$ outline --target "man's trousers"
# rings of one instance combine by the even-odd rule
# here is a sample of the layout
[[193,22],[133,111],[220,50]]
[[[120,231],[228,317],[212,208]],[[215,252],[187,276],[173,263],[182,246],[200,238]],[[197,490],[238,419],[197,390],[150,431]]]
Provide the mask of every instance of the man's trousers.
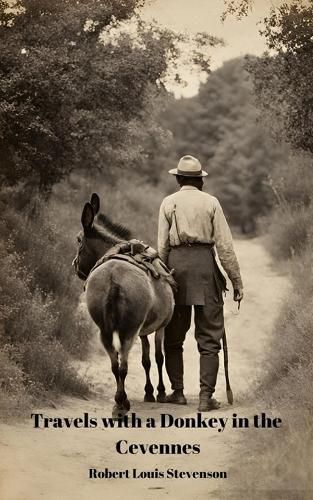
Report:
[[[194,305],[195,321],[195,337],[200,355],[200,391],[210,395],[214,394],[219,364],[219,359],[218,354],[221,347],[220,342],[224,332],[223,304],[210,303],[204,306]],[[166,368],[173,390],[184,388],[183,378],[184,374],[183,355],[183,345],[186,334],[190,327],[191,319],[192,306],[180,305],[176,305],[174,311],[173,316],[165,331],[164,348],[165,346],[165,358]]]
[[166,369],[172,385],[172,389],[183,389],[183,345],[186,334],[190,327],[192,307],[194,307],[195,335],[200,355],[200,390],[210,395],[214,393],[219,363],[218,354],[221,347],[220,342],[224,332],[223,299],[223,292],[226,287],[224,279],[216,263],[211,245],[193,245],[189,247],[180,246],[172,249],[169,256],[169,266],[175,269],[175,276],[178,286],[178,290],[174,297],[176,303],[173,315],[169,324],[165,329],[165,336],[164,340]]

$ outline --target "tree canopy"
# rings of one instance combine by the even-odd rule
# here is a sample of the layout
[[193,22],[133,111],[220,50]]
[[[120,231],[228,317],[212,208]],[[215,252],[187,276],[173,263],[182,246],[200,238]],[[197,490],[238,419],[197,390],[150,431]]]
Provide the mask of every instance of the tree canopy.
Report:
[[[27,182],[45,191],[74,169],[81,168],[85,169],[98,168],[109,175],[117,167],[133,166],[145,160],[144,150],[145,138],[150,130],[159,133],[154,120],[156,98],[165,92],[163,81],[169,65],[178,56],[181,37],[152,23],[146,24],[139,19],[137,10],[145,2],[140,0],[76,0],[17,0],[14,5],[8,0],[0,0],[0,151],[1,163],[0,180],[7,183]],[[209,37],[205,40],[199,36],[198,46],[215,42]],[[198,65],[205,65],[206,59],[195,52]]]
[[[313,64],[313,0],[293,0],[270,10],[269,14],[264,20],[265,28],[261,31],[271,52],[252,61],[248,68],[253,77],[255,91],[258,99],[257,103],[262,110],[263,117],[278,140],[283,139],[290,143],[292,147],[313,153]],[[240,5],[245,7],[245,13],[253,4],[253,0],[235,0],[227,2],[229,12],[241,15],[243,12]]]

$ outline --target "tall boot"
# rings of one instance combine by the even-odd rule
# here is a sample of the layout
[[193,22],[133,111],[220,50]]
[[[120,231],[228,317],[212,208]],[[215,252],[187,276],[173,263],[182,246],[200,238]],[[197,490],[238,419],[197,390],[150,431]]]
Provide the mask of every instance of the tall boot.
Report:
[[219,358],[217,353],[213,353],[209,355],[205,354],[200,355],[200,385],[199,404],[198,411],[208,411],[220,408],[220,403],[213,398],[212,397],[213,392],[214,394],[219,364]]

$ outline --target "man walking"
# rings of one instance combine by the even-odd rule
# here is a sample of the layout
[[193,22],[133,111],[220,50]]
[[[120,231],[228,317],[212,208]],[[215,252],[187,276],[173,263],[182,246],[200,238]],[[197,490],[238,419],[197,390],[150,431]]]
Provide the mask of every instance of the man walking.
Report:
[[234,252],[231,233],[220,204],[216,198],[207,193],[202,192],[203,184],[203,177],[207,175],[196,158],[188,155],[181,158],[176,169],[168,171],[175,176],[180,187],[179,191],[165,198],[160,206],[158,234],[158,247],[159,255],[169,267],[174,269],[178,288],[175,298],[175,306],[173,316],[165,331],[164,345],[166,369],[174,392],[167,397],[167,402],[177,404],[186,404],[183,380],[183,345],[186,334],[190,327],[192,306],[194,306],[195,328],[195,335],[200,355],[200,384],[199,411],[207,411],[219,408],[219,403],[212,397],[215,388],[219,364],[218,354],[221,347],[220,342],[224,332],[223,293],[226,289],[226,281],[215,260],[215,246],[221,263],[232,283],[235,301],[241,301],[243,297],[243,287],[238,262]]

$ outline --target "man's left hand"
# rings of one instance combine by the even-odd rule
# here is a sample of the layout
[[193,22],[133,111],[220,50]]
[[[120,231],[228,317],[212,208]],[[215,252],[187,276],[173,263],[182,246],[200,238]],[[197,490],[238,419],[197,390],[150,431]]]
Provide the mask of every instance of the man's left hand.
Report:
[[243,289],[239,288],[238,289],[234,289],[234,295],[233,300],[240,303],[243,298]]

